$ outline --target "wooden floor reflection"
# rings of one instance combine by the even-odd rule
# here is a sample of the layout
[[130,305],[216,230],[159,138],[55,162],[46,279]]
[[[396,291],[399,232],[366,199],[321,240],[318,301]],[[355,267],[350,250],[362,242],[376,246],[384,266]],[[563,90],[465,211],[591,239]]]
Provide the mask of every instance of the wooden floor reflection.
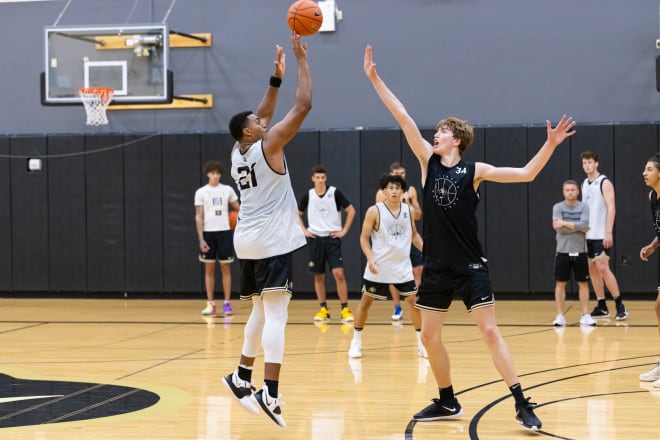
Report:
[[[411,424],[411,416],[438,395],[427,361],[417,356],[416,340],[407,309],[402,324],[390,322],[391,302],[375,303],[363,335],[363,359],[349,361],[347,354],[353,328],[333,319],[328,324],[314,325],[311,320],[318,306],[314,301],[292,301],[280,389],[287,405],[282,408],[288,427],[281,430],[263,414],[253,415],[243,410],[228,394],[219,379],[236,367],[250,303],[234,301],[235,316],[201,319],[202,301],[172,300],[0,299],[0,373],[18,379],[2,389],[0,397],[0,438],[44,440],[77,439],[232,439],[239,440],[284,439],[524,439],[535,437],[570,439],[660,439],[660,390],[638,380],[638,375],[650,369],[660,356],[660,345],[651,296],[648,301],[628,301],[629,321],[600,320],[598,328],[580,328],[577,304],[568,301],[567,328],[553,329],[554,304],[547,301],[499,301],[497,307],[498,321],[510,348],[527,394],[539,405],[536,412],[543,422],[543,430],[534,436],[515,423],[512,398],[501,381],[470,318],[458,300],[451,308],[445,335],[452,360],[454,386],[465,412],[460,420]],[[160,396],[158,401],[142,408],[130,392],[95,402],[79,402],[91,396],[70,391],[83,383],[87,389],[129,389]],[[53,416],[65,401],[82,406],[74,412],[77,420]],[[254,384],[261,385],[263,377],[262,358],[257,359]],[[42,384],[51,384],[48,397],[33,395]],[[17,409],[18,398],[39,401]],[[330,310],[338,315],[338,304],[333,301]]]

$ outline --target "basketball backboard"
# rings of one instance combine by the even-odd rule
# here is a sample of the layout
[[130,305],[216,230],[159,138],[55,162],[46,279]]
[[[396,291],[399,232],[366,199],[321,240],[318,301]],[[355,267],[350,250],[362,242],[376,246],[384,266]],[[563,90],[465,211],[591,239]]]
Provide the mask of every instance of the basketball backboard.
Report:
[[42,105],[55,105],[82,104],[77,90],[83,87],[108,87],[114,89],[113,103],[136,104],[159,103],[168,103],[172,101],[172,78],[169,69],[169,32],[166,24],[146,24],[140,25],[68,26],[44,27],[45,61],[44,70],[41,80]]

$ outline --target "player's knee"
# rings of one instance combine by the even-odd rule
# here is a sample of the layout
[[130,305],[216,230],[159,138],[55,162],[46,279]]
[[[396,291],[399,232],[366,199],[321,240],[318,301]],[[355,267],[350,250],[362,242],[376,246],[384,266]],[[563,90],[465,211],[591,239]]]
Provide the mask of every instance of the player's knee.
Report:
[[501,336],[497,327],[498,326],[487,326],[481,329],[482,337],[484,341],[487,345],[492,345],[497,344],[501,340]]

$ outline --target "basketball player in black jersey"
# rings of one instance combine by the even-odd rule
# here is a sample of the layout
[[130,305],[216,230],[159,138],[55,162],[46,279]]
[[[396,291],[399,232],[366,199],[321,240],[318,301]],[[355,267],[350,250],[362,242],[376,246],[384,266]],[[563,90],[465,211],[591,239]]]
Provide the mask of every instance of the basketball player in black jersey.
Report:
[[416,124],[397,97],[393,94],[378,75],[372,56],[372,48],[367,46],[364,56],[364,70],[381,100],[397,121],[421,166],[425,220],[423,225],[424,265],[416,306],[421,311],[422,319],[421,339],[427,350],[430,365],[439,388],[439,398],[412,417],[417,421],[429,421],[461,417],[462,409],[453,392],[448,353],[442,339],[443,323],[454,294],[459,294],[475,321],[488,348],[496,368],[509,388],[515,400],[516,418],[525,428],[534,430],[541,429],[541,422],[533,411],[534,404],[525,398],[508,348],[496,325],[494,301],[485,257],[478,239],[475,211],[479,199],[478,186],[483,181],[508,183],[533,181],[548,161],[557,146],[575,133],[573,119],[564,115],[554,129],[547,120],[547,140],[536,155],[523,168],[497,167],[482,162],[470,163],[462,160],[462,155],[473,139],[473,128],[465,121],[452,117],[439,121],[432,145],[423,138]]

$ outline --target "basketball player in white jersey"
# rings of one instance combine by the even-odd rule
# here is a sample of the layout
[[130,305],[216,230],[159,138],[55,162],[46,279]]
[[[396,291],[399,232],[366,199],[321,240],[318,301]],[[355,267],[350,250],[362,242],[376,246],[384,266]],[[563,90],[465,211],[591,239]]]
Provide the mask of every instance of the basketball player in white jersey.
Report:
[[[283,150],[299,129],[312,106],[312,81],[307,59],[307,45],[301,43],[299,34],[291,32],[292,49],[297,61],[297,85],[294,105],[280,122],[268,128],[275,109],[280,85],[285,71],[285,56],[281,47],[277,46],[274,75],[270,79],[270,84],[256,112],[247,111],[236,114],[230,120],[229,129],[236,142],[231,153],[232,165],[231,173],[239,189],[241,202],[237,225],[234,234],[234,245],[241,272],[241,298],[252,300],[252,311],[246,323],[240,361],[236,370],[223,378],[224,383],[243,406],[256,413],[259,407],[280,427],[286,426],[280,407],[279,379],[284,350],[285,327],[288,319],[288,306],[291,296],[292,252],[305,245],[305,237],[298,221],[298,210]],[[256,393],[252,383],[252,369],[260,348],[264,354],[264,387]]]
[[[362,336],[369,310],[375,299],[386,300],[389,286],[393,285],[405,297],[407,302],[414,304],[417,287],[414,280],[410,258],[411,244],[422,250],[423,243],[414,223],[414,208],[401,201],[401,195],[406,189],[406,181],[399,175],[389,174],[380,179],[380,187],[385,197],[384,201],[371,206],[366,213],[360,237],[360,246],[368,262],[363,277],[362,297],[355,314],[354,333],[348,354],[350,358],[362,358]],[[423,348],[420,338],[420,328],[416,327],[418,354]]]
[[[390,165],[390,174],[402,176],[404,180],[408,183],[407,189],[402,193],[401,200],[415,209],[415,221],[419,221],[422,216],[422,211],[418,201],[417,191],[414,186],[410,185],[406,179],[406,168],[401,162],[395,162]],[[423,265],[423,258],[421,252],[412,245],[410,257],[416,286],[419,286]],[[394,311],[391,317],[392,321],[398,321],[402,320],[402,309],[400,303],[400,295],[398,291],[394,286],[390,286],[390,294],[394,303]],[[411,310],[411,319],[417,330],[421,324],[421,319],[418,311],[413,307]],[[376,194],[375,202],[378,203],[385,200],[385,196],[383,191],[379,189]]]
[[205,286],[207,298],[207,307],[202,311],[202,315],[215,316],[217,311],[214,299],[215,279],[215,266],[217,260],[220,264],[224,297],[223,310],[223,315],[230,315],[234,313],[230,303],[231,289],[231,269],[230,265],[234,260],[233,235],[229,221],[229,206],[238,211],[240,207],[237,195],[232,187],[220,183],[222,171],[222,166],[220,162],[212,160],[205,164],[205,172],[208,178],[208,184],[198,189],[195,193],[194,199],[195,209],[195,222],[199,242],[200,254],[199,259],[205,266]]
[[[438,387],[439,398],[432,399],[432,403],[413,416],[413,420],[420,422],[457,418],[464,413],[453,391],[450,360],[443,338],[445,317],[455,294],[460,295],[467,309],[473,316],[497,370],[508,387],[515,402],[515,418],[525,429],[541,430],[541,422],[534,412],[534,405],[525,396],[508,347],[497,326],[495,314],[495,300],[490,283],[487,261],[478,238],[478,225],[475,213],[480,198],[479,184],[486,181],[509,183],[533,181],[547,163],[557,146],[575,133],[572,118],[563,116],[555,128],[546,120],[547,139],[537,153],[522,167],[498,167],[482,162],[468,162],[462,159],[462,155],[472,142],[474,135],[473,127],[465,121],[454,117],[445,118],[438,122],[432,144],[423,138],[417,125],[401,102],[386,85],[377,73],[371,47],[367,46],[364,55],[364,72],[381,100],[400,126],[408,144],[420,163],[423,186],[424,223],[423,228],[424,250],[424,267],[417,295],[416,307],[420,308],[422,319],[422,341],[428,353],[429,362]],[[442,86],[432,89],[442,98]]]
[[598,155],[591,151],[586,151],[581,154],[582,164],[586,177],[582,185],[582,201],[589,205],[590,215],[589,230],[586,235],[589,261],[589,269],[591,282],[598,302],[590,316],[597,318],[609,318],[609,311],[606,304],[605,291],[605,285],[615,301],[616,311],[616,320],[625,320],[628,316],[628,312],[623,304],[617,280],[609,265],[609,255],[614,243],[613,230],[616,212],[614,187],[611,181],[603,174],[599,173],[599,166]]
[[[330,319],[325,282],[326,265],[330,268],[336,284],[337,294],[340,300],[340,316],[342,322],[353,322],[354,317],[348,306],[348,291],[341,248],[342,238],[348,233],[355,216],[355,209],[340,190],[333,186],[327,186],[327,170],[321,165],[315,165],[312,169],[312,180],[315,186],[302,196],[298,206],[299,221],[307,240],[309,253],[308,268],[314,275],[314,282],[315,292],[320,305],[320,311],[314,315],[314,322],[324,323]],[[346,219],[342,227],[341,208],[346,212]],[[307,228],[302,217],[307,210]]]

